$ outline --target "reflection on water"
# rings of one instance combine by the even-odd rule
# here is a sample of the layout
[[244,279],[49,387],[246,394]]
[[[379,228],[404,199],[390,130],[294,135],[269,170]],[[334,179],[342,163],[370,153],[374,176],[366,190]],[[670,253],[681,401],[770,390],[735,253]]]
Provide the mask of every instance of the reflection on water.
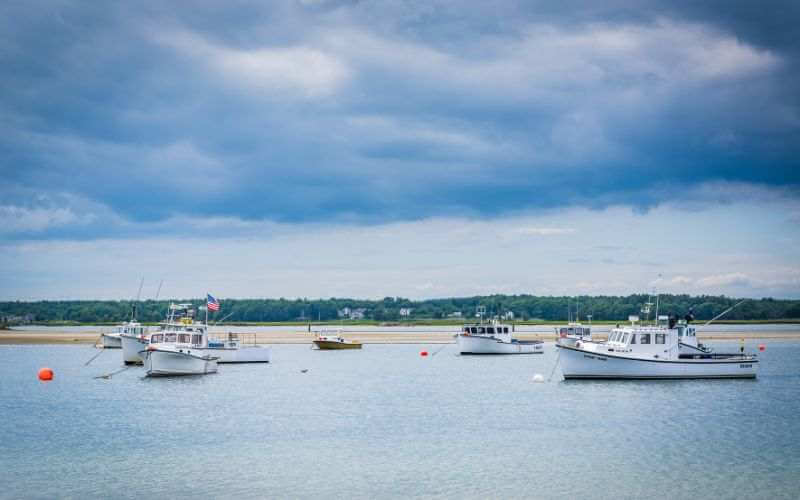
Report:
[[[556,358],[550,342],[544,355],[497,357],[456,356],[451,345],[435,356],[419,357],[421,345],[368,345],[361,351],[313,351],[302,345],[276,345],[270,365],[221,365],[218,375],[144,380],[141,367],[130,369],[105,380],[92,377],[120,368],[120,351],[106,351],[88,367],[82,365],[97,351],[87,346],[0,346],[0,411],[6,431],[2,440],[1,497],[189,497],[410,497],[644,497],[794,497],[800,486],[800,343],[768,342],[758,380],[680,381],[560,381],[558,368],[551,382],[532,383],[533,374],[550,375]],[[56,380],[44,384],[35,379],[39,367],[53,367]]]

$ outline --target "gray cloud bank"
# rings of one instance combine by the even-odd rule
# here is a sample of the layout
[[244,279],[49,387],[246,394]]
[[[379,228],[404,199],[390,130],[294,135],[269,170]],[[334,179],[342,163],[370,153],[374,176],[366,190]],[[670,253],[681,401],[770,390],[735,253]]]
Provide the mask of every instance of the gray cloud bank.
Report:
[[645,209],[690,191],[692,203],[718,199],[719,192],[754,192],[797,200],[800,181],[800,92],[798,64],[800,8],[796,2],[602,2],[425,2],[213,2],[188,4],[47,2],[5,2],[0,9],[0,162],[0,221],[6,238],[99,238],[149,231],[169,232],[173,222],[207,220],[237,231],[255,221],[270,223],[383,222],[442,216],[494,216],[570,206],[597,208],[622,204]]

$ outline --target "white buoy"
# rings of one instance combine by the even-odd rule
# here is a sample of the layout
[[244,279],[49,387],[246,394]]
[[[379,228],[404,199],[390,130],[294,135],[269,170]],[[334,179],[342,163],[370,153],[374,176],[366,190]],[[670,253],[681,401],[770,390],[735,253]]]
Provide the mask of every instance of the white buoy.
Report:
[[535,373],[532,379],[532,382],[540,383],[544,382],[544,378],[543,375],[537,373],[536,375]]

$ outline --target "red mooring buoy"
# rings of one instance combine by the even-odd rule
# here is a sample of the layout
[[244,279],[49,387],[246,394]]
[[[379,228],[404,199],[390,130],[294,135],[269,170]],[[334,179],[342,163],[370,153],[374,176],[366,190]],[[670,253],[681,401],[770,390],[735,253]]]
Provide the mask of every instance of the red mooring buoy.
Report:
[[765,351],[766,348],[764,344],[759,344],[758,348],[761,352]]
[[424,357],[427,356],[428,356],[428,352],[423,350],[423,351],[420,352],[420,356]]
[[52,369],[46,367],[39,369],[38,376],[39,380],[44,381],[49,381],[53,379],[54,374]]

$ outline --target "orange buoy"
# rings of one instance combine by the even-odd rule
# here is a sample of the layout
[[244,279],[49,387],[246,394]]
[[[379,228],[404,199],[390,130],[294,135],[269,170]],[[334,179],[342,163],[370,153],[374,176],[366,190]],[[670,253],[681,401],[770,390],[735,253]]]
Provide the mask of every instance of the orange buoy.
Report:
[[760,344],[758,347],[759,351],[764,352],[766,348],[764,344]]
[[420,356],[424,357],[427,356],[428,356],[428,352],[423,350],[423,351],[420,352]]
[[46,367],[39,369],[38,376],[39,380],[44,381],[49,381],[53,379],[54,374],[52,369]]

